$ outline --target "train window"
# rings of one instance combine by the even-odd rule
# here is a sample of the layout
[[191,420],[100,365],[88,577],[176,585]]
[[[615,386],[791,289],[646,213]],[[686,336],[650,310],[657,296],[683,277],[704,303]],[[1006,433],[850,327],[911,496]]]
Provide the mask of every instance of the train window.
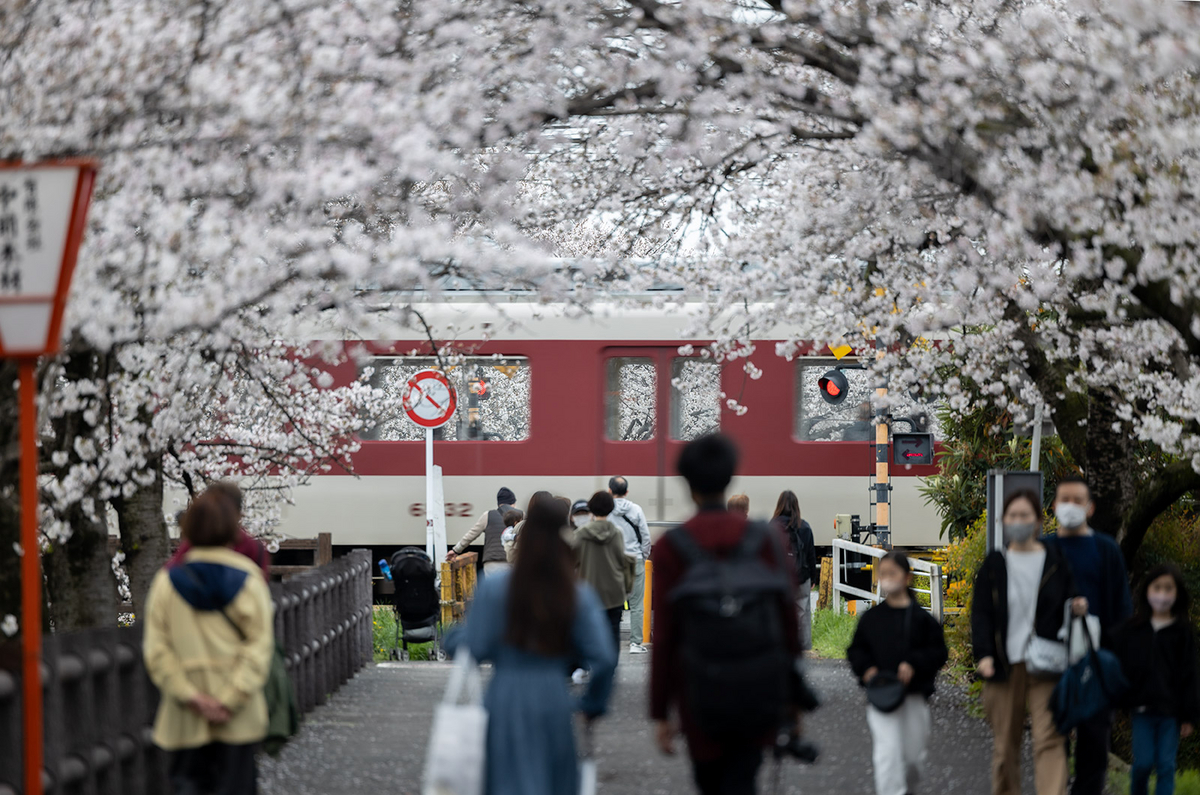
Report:
[[[874,441],[876,437],[871,402],[875,392],[874,378],[865,370],[847,368],[841,371],[848,381],[849,391],[845,401],[836,405],[828,404],[822,397],[818,383],[821,376],[840,363],[836,360],[811,357],[800,360],[796,368],[796,437],[803,441]],[[892,394],[893,431],[931,432],[939,436],[935,412],[920,402]]]
[[657,409],[657,374],[654,359],[639,357],[615,357],[607,361],[605,402],[607,438],[614,441],[642,441],[654,438]]
[[720,430],[720,406],[721,366],[717,363],[700,359],[680,357],[673,360],[672,369],[671,434],[673,439],[689,441]]
[[846,369],[841,371],[849,383],[849,393],[842,403],[835,405],[828,404],[822,396],[818,383],[820,377],[839,362],[833,359],[808,358],[800,360],[796,368],[796,436],[803,441],[873,441],[875,437],[870,402],[875,390],[873,380],[866,370]]
[[[530,434],[530,367],[527,359],[519,357],[454,357],[446,361],[446,373],[456,389],[458,399],[455,419],[433,432],[435,439],[455,441],[518,441],[528,439]],[[359,435],[363,440],[402,441],[424,440],[426,432],[407,418],[399,402],[409,378],[422,369],[441,369],[436,357],[379,357],[372,362],[374,372],[369,383],[385,392],[390,408],[374,418],[376,425]]]

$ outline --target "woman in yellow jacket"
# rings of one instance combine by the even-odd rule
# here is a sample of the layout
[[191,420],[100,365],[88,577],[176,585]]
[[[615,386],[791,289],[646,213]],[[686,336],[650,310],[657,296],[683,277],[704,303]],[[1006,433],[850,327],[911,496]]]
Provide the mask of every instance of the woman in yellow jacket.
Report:
[[183,518],[183,534],[192,546],[179,564],[159,572],[152,583],[146,605],[144,655],[148,672],[162,695],[154,726],[154,743],[170,753],[170,778],[175,795],[251,795],[256,792],[255,749],[267,731],[268,713],[263,691],[273,652],[273,608],[268,588],[255,563],[228,547],[237,538],[237,522],[228,505],[215,494],[205,493],[195,500]]

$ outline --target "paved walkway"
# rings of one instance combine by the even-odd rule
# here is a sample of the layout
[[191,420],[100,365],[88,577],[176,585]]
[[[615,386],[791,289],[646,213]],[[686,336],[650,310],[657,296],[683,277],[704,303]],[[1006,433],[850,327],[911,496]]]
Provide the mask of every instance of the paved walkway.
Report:
[[[261,767],[262,795],[396,795],[420,792],[420,778],[433,708],[447,681],[448,663],[379,663],[363,671],[328,703],[311,714],[301,732],[277,760],[265,759]],[[873,793],[869,736],[865,721],[863,697],[841,661],[811,661],[809,673],[824,702],[822,708],[808,719],[806,733],[820,745],[823,754],[815,767],[784,762],[784,793],[836,793],[840,795],[869,795]],[[618,682],[611,714],[597,726],[597,747],[601,794],[691,793],[689,769],[683,757],[664,758],[655,750],[645,708],[649,656],[623,653],[618,670]],[[990,733],[985,723],[965,713],[963,693],[944,685],[933,701],[934,728],[924,792],[963,795],[989,795]],[[770,795],[771,767],[767,767],[761,780],[763,792]]]

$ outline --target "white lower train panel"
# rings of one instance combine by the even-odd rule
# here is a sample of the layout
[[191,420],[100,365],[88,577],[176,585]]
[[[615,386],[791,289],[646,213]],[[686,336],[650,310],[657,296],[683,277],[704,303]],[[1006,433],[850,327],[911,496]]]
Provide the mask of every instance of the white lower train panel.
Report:
[[[384,546],[425,543],[424,502],[424,477],[374,476],[321,476],[295,492],[296,505],[284,507],[281,531],[291,538],[312,538],[321,532],[332,532],[334,545]],[[864,526],[870,523],[867,477],[749,477],[736,479],[730,493],[742,492],[750,495],[752,516],[769,518],[780,491],[791,488],[798,494],[803,516],[813,528],[817,546],[831,545],[836,513],[858,514]],[[607,486],[607,476],[583,477],[528,476],[516,477],[445,476],[444,480],[448,542],[457,543],[483,511],[495,507],[495,494],[502,485],[514,490],[522,509],[532,492],[542,490],[580,500]],[[908,477],[892,480],[892,541],[896,546],[932,546],[941,544],[939,516],[919,492],[920,478]],[[680,478],[630,477],[630,498],[642,506],[650,521],[679,521],[687,518],[695,509]],[[654,527],[656,535],[665,528]]]

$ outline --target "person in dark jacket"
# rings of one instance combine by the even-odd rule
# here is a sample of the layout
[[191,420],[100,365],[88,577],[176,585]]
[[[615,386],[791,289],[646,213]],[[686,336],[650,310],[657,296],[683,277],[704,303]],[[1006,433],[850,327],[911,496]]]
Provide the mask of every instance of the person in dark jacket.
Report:
[[1131,686],[1121,703],[1130,710],[1132,729],[1132,759],[1130,795],[1148,795],[1150,774],[1155,773],[1157,778],[1156,795],[1173,795],[1177,752],[1180,739],[1189,737],[1200,719],[1200,676],[1197,671],[1197,645],[1195,636],[1188,623],[1190,598],[1179,569],[1171,564],[1160,564],[1147,573],[1138,590],[1137,609],[1132,620],[1115,632],[1113,646]]
[[984,559],[975,582],[971,620],[973,652],[979,675],[984,679],[983,702],[994,733],[992,768],[992,795],[1021,795],[1020,768],[1021,743],[1027,710],[1032,724],[1036,793],[1040,795],[1062,795],[1067,791],[1068,771],[1065,739],[1057,731],[1050,701],[1056,680],[1032,676],[1026,671],[1025,654],[1033,635],[1057,642],[1064,620],[1064,606],[1069,600],[1076,615],[1086,611],[1087,601],[1079,598],[1065,557],[1055,548],[1040,541],[1043,518],[1040,496],[1024,489],[1007,497],[1002,515],[1005,551],[994,550]]
[[[1099,619],[1102,645],[1109,646],[1112,631],[1128,619],[1132,612],[1128,573],[1120,547],[1111,536],[1093,531],[1088,522],[1095,510],[1087,482],[1077,474],[1060,479],[1056,489],[1054,509],[1059,526],[1057,533],[1045,539],[1048,546],[1057,547],[1067,560],[1081,596],[1086,597],[1090,613]],[[1112,710],[1106,709],[1078,725],[1075,731],[1075,779],[1071,787],[1071,795],[1102,795],[1107,779],[1112,720]]]
[[798,498],[794,491],[786,490],[779,495],[773,521],[789,540],[788,550],[793,563],[797,584],[797,609],[801,648],[804,652],[812,649],[812,604],[811,597],[812,585],[819,577],[813,533],[810,525],[802,519]]
[[607,615],[616,649],[620,644],[620,623],[626,597],[634,577],[634,561],[627,556],[623,532],[608,519],[614,508],[614,498],[606,491],[595,493],[585,506],[593,520],[573,530],[571,544],[581,579],[595,590]]
[[[657,746],[667,756],[675,753],[675,735],[680,728],[687,741],[696,787],[702,795],[752,795],[756,790],[756,777],[762,762],[764,747],[776,739],[775,731],[761,737],[718,738],[707,735],[690,712],[686,674],[682,658],[686,639],[681,636],[680,617],[671,596],[688,571],[685,558],[672,543],[669,532],[653,545],[653,625],[655,642],[651,650],[650,695],[650,715],[655,724]],[[732,442],[717,433],[687,443],[677,463],[678,472],[686,480],[699,512],[682,526],[698,546],[716,558],[732,554],[742,542],[750,524],[745,517],[729,513],[724,497],[737,467],[737,452]],[[778,602],[778,633],[789,660],[800,658],[794,596],[790,587]],[[788,567],[781,550],[785,541],[780,534],[776,543],[763,543],[759,555],[768,567],[778,572]],[[802,678],[795,678],[788,708],[811,709],[814,705]]]
[[497,494],[497,508],[483,513],[457,544],[446,555],[447,562],[459,555],[480,535],[484,535],[482,562],[485,575],[509,568],[508,555],[503,544],[503,535],[506,529],[505,514],[516,504],[516,498],[513,492],[506,487],[501,487]]
[[907,695],[898,708],[887,713],[868,703],[867,718],[872,737],[876,795],[903,795],[916,791],[924,767],[932,721],[927,699],[934,693],[936,675],[949,658],[941,625],[918,605],[911,592],[912,570],[906,554],[893,551],[884,556],[878,565],[878,581],[885,600],[867,611],[860,620],[846,655],[852,670],[862,686],[869,687],[875,678],[884,675],[898,679],[905,687]]
[[[243,493],[238,485],[229,481],[220,481],[210,485],[206,491],[226,501],[236,518],[238,525],[236,538],[231,548],[256,563],[261,570],[265,579],[269,582],[270,566],[270,554],[262,542],[247,533],[241,525],[244,502]],[[163,568],[174,568],[181,565],[193,545],[185,536],[181,536],[180,545]],[[175,517],[181,529],[184,511]]]

